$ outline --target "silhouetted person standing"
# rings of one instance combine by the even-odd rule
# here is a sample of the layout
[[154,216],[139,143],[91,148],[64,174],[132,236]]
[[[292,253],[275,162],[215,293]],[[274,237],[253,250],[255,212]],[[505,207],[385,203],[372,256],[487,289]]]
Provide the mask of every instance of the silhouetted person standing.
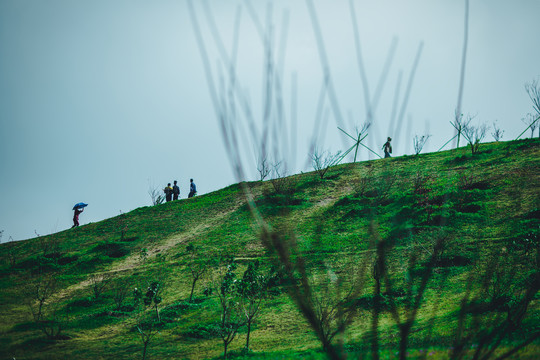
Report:
[[80,226],[79,225],[79,215],[83,212],[83,208],[78,208],[74,209],[74,215],[73,219],[74,225],[73,224],[72,228]]
[[391,157],[392,149],[392,147],[390,143],[392,139],[389,136],[387,139],[387,142],[384,144],[382,149],[384,150],[385,158]]
[[173,188],[171,187],[171,183],[168,183],[168,184],[164,189],[165,196],[166,200],[166,202],[170,202],[172,200]]
[[175,179],[174,184],[172,190],[173,188],[173,200],[178,200],[180,192],[180,189],[177,184],[177,182]]
[[188,195],[188,198],[190,198],[196,195],[196,186],[192,179],[190,179],[190,191]]

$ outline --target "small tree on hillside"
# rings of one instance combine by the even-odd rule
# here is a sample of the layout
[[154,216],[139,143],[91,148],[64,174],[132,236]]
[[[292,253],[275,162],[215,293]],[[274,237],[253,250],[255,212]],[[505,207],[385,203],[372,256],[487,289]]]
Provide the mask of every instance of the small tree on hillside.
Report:
[[149,194],[150,195],[152,203],[155,206],[163,203],[165,199],[162,193],[162,190],[152,185],[149,185],[148,195]]
[[421,136],[415,135],[415,137],[413,139],[413,145],[414,147],[415,155],[419,155],[423,148],[426,143],[431,136],[431,135],[426,134]]
[[539,138],[540,136],[540,128],[538,125],[540,122],[540,84],[538,79],[535,79],[528,83],[525,84],[525,88],[533,104],[533,107],[535,111],[535,114],[528,114],[526,118],[522,119],[528,126],[517,138],[518,138],[530,128],[532,133],[530,137],[534,137],[534,131],[538,126],[539,130]]
[[43,317],[44,309],[46,302],[57,292],[57,281],[55,276],[51,275],[42,275],[30,280],[25,291],[25,297],[29,306],[33,316],[36,321],[41,321]]
[[161,295],[162,287],[162,283],[158,281],[152,281],[148,287],[145,294],[142,298],[144,305],[148,307],[152,307],[155,311],[157,322],[161,322],[158,306],[162,301]]
[[229,260],[220,266],[216,275],[213,281],[213,287],[217,295],[220,307],[221,317],[219,325],[219,334],[222,340],[224,348],[224,358],[227,358],[228,345],[233,341],[237,334],[239,329],[244,323],[242,313],[239,304],[236,275],[235,272],[237,265],[233,260]]
[[472,116],[468,115],[466,119],[463,119],[463,114],[458,113],[456,109],[454,120],[450,122],[452,126],[456,129],[457,133],[457,148],[459,148],[460,138],[464,131],[470,124],[474,116]]
[[94,300],[98,300],[103,292],[105,291],[112,279],[111,275],[107,273],[104,273],[100,274],[91,274],[89,278],[91,286],[92,294]]
[[467,140],[471,150],[471,153],[474,154],[478,153],[480,144],[486,135],[487,127],[485,124],[483,124],[477,127],[470,125],[466,126],[463,130],[463,135]]
[[292,193],[293,189],[293,181],[291,177],[287,177],[287,173],[286,169],[282,169],[282,162],[277,162],[273,164],[273,168],[271,173],[272,175],[270,181],[274,189],[275,193],[284,195]]
[[49,339],[59,339],[66,323],[66,314],[60,310],[60,299],[56,296],[59,288],[58,282],[55,274],[47,274],[45,275],[40,275],[28,281],[24,291],[24,299],[31,312],[34,321],[42,333]]
[[538,117],[538,115],[534,115],[530,113],[528,113],[525,117],[521,119],[527,126],[527,128],[531,130],[531,138],[535,137],[534,136],[534,133],[539,124],[540,120]]
[[535,79],[528,83],[525,84],[525,88],[530,98],[533,103],[533,107],[535,110],[537,115],[540,115],[540,84],[538,79]]
[[135,288],[133,293],[134,295],[134,302],[136,311],[135,316],[136,323],[135,328],[143,345],[142,354],[142,359],[145,360],[149,343],[159,332],[159,319],[152,316],[153,311],[149,311],[152,306],[152,296],[149,302],[148,291],[144,294],[140,288]]
[[260,181],[262,181],[270,174],[271,170],[271,169],[270,165],[266,156],[261,156],[258,161],[257,167],[257,171],[259,172]]
[[247,327],[246,343],[245,348],[249,349],[251,326],[260,313],[261,305],[268,293],[267,291],[270,278],[270,274],[262,274],[261,267],[259,261],[248,263],[248,266],[244,273],[242,278],[237,285],[237,290],[240,296],[240,303],[243,310]]
[[186,265],[188,268],[192,277],[192,282],[190,296],[188,301],[191,303],[192,301],[196,284],[204,275],[208,271],[209,267],[208,260],[201,258],[200,253],[200,248],[193,244],[189,244],[186,248],[187,261]]
[[115,310],[118,311],[122,310],[123,305],[129,294],[131,290],[131,280],[127,277],[120,277],[119,274],[112,284],[112,290],[113,292],[112,297],[115,304]]
[[339,151],[335,154],[333,154],[329,151],[322,152],[316,147],[312,154],[309,155],[312,161],[312,167],[317,173],[321,179],[323,179],[328,170],[339,162],[341,158],[341,151]]
[[493,131],[491,134],[496,142],[500,141],[502,139],[504,132],[504,130],[501,130],[496,123],[497,122],[493,122],[493,127],[492,125]]

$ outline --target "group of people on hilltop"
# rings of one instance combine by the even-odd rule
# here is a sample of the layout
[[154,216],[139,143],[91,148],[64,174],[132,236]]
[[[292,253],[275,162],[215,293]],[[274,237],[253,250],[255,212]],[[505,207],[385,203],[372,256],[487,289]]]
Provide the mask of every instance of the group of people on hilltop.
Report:
[[[177,184],[177,183],[176,179],[173,186],[171,188],[171,183],[168,183],[167,185],[163,190],[165,194],[165,198],[166,202],[168,202],[172,200],[178,200],[180,193],[180,189]],[[195,182],[194,184],[193,179],[190,179],[190,190],[188,196],[188,198],[195,196],[197,192]]]

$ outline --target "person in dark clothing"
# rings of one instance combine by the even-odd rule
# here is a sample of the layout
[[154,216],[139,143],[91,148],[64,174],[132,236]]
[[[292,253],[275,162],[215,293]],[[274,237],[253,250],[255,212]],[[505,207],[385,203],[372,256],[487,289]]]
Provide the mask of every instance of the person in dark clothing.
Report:
[[385,158],[391,157],[392,149],[392,147],[390,143],[392,139],[389,137],[388,136],[387,141],[383,146],[382,149],[384,150]]
[[171,201],[172,199],[173,190],[170,183],[168,183],[168,184],[164,189],[164,190],[166,201],[167,202]]
[[79,226],[79,215],[83,212],[83,208],[76,208],[74,211],[74,215],[73,219],[74,225],[73,224],[72,228]]
[[190,191],[188,195],[188,198],[190,198],[196,195],[196,186],[192,179],[190,179]]
[[177,184],[177,182],[175,179],[174,184],[172,190],[173,188],[173,200],[178,200],[180,192],[180,190]]

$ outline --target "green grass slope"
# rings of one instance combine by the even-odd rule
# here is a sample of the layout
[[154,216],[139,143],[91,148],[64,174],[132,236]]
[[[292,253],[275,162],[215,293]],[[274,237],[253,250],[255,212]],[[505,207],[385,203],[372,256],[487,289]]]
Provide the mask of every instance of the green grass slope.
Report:
[[[137,310],[133,288],[146,289],[153,283],[160,283],[158,330],[148,344],[146,359],[190,359],[219,358],[225,349],[217,330],[221,320],[219,296],[204,291],[216,284],[218,260],[232,257],[237,265],[236,278],[257,258],[263,266],[284,264],[275,258],[280,249],[262,246],[260,225],[255,222],[243,192],[243,184],[251,193],[256,210],[279,238],[277,244],[286,244],[294,264],[305,264],[306,274],[296,271],[291,279],[278,276],[251,329],[250,352],[242,352],[248,331],[243,325],[229,347],[229,355],[241,358],[325,358],[320,341],[290,294],[303,275],[310,282],[314,307],[346,297],[348,309],[355,308],[345,330],[332,340],[354,359],[372,353],[376,335],[380,358],[397,358],[404,327],[399,325],[416,310],[407,338],[408,358],[451,358],[457,338],[464,339],[465,355],[473,358],[476,350],[502,325],[501,340],[486,347],[485,358],[496,358],[523,344],[510,358],[531,359],[540,357],[538,289],[538,237],[540,225],[540,140],[529,140],[482,144],[479,153],[472,155],[467,148],[435,153],[346,164],[331,168],[322,180],[316,173],[305,173],[274,181],[239,184],[202,196],[139,209],[99,222],[33,239],[0,245],[0,359],[141,359],[144,345],[137,327],[141,316],[154,316]],[[208,269],[196,284],[193,302],[189,303],[192,281],[190,266],[196,259]],[[382,290],[377,296],[376,266],[383,242],[387,246]],[[195,258],[186,250],[188,245],[196,247]],[[343,295],[353,289],[354,298]],[[372,326],[377,316],[377,332]]]

